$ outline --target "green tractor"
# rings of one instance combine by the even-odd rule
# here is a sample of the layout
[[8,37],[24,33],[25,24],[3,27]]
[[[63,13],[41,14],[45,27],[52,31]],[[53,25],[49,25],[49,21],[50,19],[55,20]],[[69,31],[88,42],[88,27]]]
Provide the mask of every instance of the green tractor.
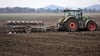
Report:
[[66,9],[65,11],[64,9],[64,18],[60,19],[58,22],[57,27],[58,25],[58,30],[62,30],[70,32],[74,32],[80,30],[84,30],[82,29],[90,31],[94,31],[98,28],[97,27],[96,21],[95,23],[92,19],[91,21],[89,16],[83,16],[82,11],[81,9],[73,10]]

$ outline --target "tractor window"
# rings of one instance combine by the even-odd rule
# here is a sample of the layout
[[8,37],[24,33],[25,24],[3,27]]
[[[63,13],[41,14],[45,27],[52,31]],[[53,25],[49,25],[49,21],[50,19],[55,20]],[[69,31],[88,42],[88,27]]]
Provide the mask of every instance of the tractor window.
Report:
[[81,17],[81,13],[78,11],[69,11],[65,12],[65,17],[69,16],[73,16],[77,19],[79,19]]
[[65,15],[65,17],[70,16],[70,12],[66,12]]
[[65,14],[66,18],[68,16],[74,16],[74,17],[78,18],[78,12],[76,11],[67,11]]

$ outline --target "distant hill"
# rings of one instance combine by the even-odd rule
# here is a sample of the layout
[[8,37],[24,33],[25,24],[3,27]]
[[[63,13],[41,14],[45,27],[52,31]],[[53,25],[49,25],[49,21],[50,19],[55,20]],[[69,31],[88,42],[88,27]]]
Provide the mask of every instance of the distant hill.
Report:
[[53,5],[49,5],[43,8],[46,9],[53,9],[51,10],[59,9],[63,9],[65,8],[57,5],[55,5],[51,4]]
[[[46,6],[41,8],[36,8],[38,9],[25,7],[24,8],[22,7],[10,7],[0,8],[0,13],[40,13],[44,12],[42,13],[47,12],[45,13],[50,12],[56,13],[63,12],[63,11],[65,8],[61,6],[51,4],[51,5]],[[94,12],[100,12],[100,4],[94,4],[96,5],[89,6],[83,9],[84,12],[89,12],[87,13]]]

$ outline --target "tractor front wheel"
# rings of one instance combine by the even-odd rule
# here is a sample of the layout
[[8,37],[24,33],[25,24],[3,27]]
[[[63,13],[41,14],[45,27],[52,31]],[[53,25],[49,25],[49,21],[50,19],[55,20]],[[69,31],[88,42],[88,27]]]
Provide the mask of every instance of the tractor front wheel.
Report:
[[95,31],[97,28],[97,24],[93,21],[91,21],[87,23],[87,30],[90,31]]
[[64,27],[66,31],[71,32],[77,31],[78,29],[78,23],[76,19],[70,19],[64,23]]

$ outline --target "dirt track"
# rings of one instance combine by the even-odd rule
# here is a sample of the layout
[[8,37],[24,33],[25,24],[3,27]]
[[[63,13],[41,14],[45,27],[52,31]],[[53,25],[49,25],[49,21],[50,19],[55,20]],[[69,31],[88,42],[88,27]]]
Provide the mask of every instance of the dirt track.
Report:
[[[22,33],[14,34],[8,35],[10,34],[2,34],[1,32],[0,37],[0,56],[100,56],[100,31],[98,30],[99,31],[91,32],[55,32],[39,33],[34,33],[28,34]],[[31,20],[33,17],[35,21],[36,20],[40,20],[39,19],[44,21],[48,24],[53,24],[57,22],[54,22],[63,16],[61,14],[58,18],[57,16],[59,15],[54,15],[50,16],[50,15],[46,17],[43,16],[39,17],[35,17],[28,15],[30,16],[23,17],[23,15],[14,17],[14,16],[9,15],[6,17],[5,18],[3,14],[4,19],[0,18],[1,19],[1,23],[6,21],[7,19],[12,20],[23,20],[18,18],[22,18],[21,17],[25,19],[25,20]],[[100,15],[98,14],[96,15],[92,14],[88,14],[90,15],[96,20],[98,25],[100,25],[99,20],[100,22]],[[100,29],[99,26],[98,29]],[[28,19],[25,18],[30,18]],[[47,21],[49,22],[46,22]],[[53,23],[50,23],[51,22]]]

